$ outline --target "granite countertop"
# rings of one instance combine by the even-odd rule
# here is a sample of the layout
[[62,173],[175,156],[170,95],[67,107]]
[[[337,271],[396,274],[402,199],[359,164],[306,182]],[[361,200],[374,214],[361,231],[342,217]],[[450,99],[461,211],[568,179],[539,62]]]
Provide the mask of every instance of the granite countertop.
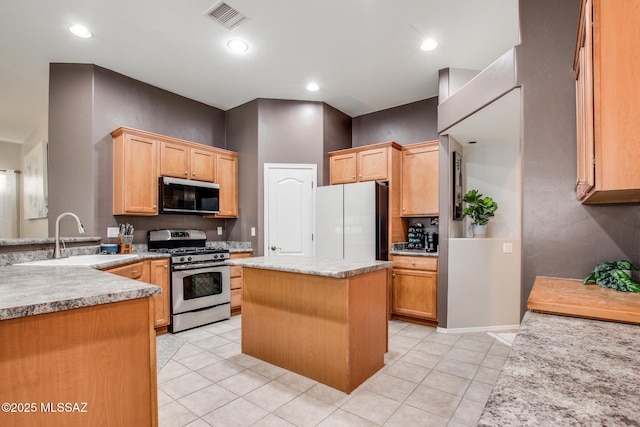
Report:
[[230,260],[230,265],[235,265],[253,268],[305,274],[338,278],[345,278],[392,267],[394,263],[387,261],[366,261],[322,258],[310,257],[288,256],[281,256],[259,257],[235,259]]
[[[45,238],[22,238],[0,239],[0,246],[27,246],[31,245],[54,244],[56,239],[52,237],[47,237]],[[66,243],[83,243],[85,242],[90,243],[97,242],[101,241],[101,237],[61,237],[59,241]]]
[[638,408],[640,401],[640,326],[627,324],[546,314],[527,312],[524,317],[521,326],[497,383],[491,394],[480,419],[478,426],[573,426],[640,425],[640,412]]
[[393,250],[389,253],[392,255],[414,256],[433,257],[438,257],[438,253],[436,252],[426,252],[423,248],[422,250],[402,249],[396,249],[398,250]]
[[[13,264],[16,266],[27,266],[32,267],[35,265],[50,267],[69,268],[77,268],[88,267],[94,269],[104,269],[137,262],[147,259],[168,258],[171,256],[165,253],[145,252],[139,252],[130,254],[116,254],[112,255],[106,254],[95,254],[79,255],[57,259],[50,259],[29,261]],[[67,265],[66,261],[81,260],[87,257],[92,261],[89,263],[82,261],[78,263],[70,262]],[[65,265],[55,265],[59,262]]]
[[161,293],[161,288],[156,286],[99,271],[91,268],[78,267],[6,266],[0,268],[0,320],[22,317],[127,300],[151,296]]

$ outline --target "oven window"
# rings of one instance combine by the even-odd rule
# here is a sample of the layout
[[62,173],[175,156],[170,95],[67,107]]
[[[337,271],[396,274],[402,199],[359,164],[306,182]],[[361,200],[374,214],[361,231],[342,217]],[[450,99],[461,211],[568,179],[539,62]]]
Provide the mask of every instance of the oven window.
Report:
[[203,297],[221,294],[222,292],[222,273],[218,272],[204,272],[202,273],[194,273],[183,278],[183,296],[184,300],[188,300]]

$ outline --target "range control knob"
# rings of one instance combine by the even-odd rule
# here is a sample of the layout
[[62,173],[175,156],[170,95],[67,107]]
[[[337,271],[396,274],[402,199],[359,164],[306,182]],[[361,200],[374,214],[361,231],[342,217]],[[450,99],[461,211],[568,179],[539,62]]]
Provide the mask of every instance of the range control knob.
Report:
[[192,261],[192,257],[190,255],[187,259],[187,261]]
[[212,256],[214,257],[212,258],[217,259],[218,257],[218,255],[216,254]]
[[180,260],[180,262],[184,262],[185,258],[183,257],[181,257]]

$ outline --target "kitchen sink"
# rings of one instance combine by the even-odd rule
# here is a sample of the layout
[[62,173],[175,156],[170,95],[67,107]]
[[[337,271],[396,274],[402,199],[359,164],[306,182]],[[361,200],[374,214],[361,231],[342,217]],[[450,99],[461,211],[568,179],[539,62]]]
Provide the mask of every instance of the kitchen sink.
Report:
[[134,259],[138,256],[135,254],[117,254],[113,255],[95,254],[89,255],[81,255],[66,257],[68,258],[50,259],[42,260],[16,264],[14,265],[27,266],[99,266],[103,264],[130,259]]

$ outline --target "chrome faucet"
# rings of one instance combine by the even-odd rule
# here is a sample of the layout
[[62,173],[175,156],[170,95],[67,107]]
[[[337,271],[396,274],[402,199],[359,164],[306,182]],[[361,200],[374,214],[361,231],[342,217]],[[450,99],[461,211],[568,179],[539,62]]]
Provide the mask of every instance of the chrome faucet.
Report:
[[65,217],[65,216],[69,216],[73,217],[76,221],[78,226],[78,230],[80,234],[85,234],[85,229],[81,222],[79,218],[76,214],[70,212],[66,212],[61,214],[57,218],[56,222],[55,235],[55,246],[53,256],[53,258],[58,259],[60,258],[60,225],[61,219]]

